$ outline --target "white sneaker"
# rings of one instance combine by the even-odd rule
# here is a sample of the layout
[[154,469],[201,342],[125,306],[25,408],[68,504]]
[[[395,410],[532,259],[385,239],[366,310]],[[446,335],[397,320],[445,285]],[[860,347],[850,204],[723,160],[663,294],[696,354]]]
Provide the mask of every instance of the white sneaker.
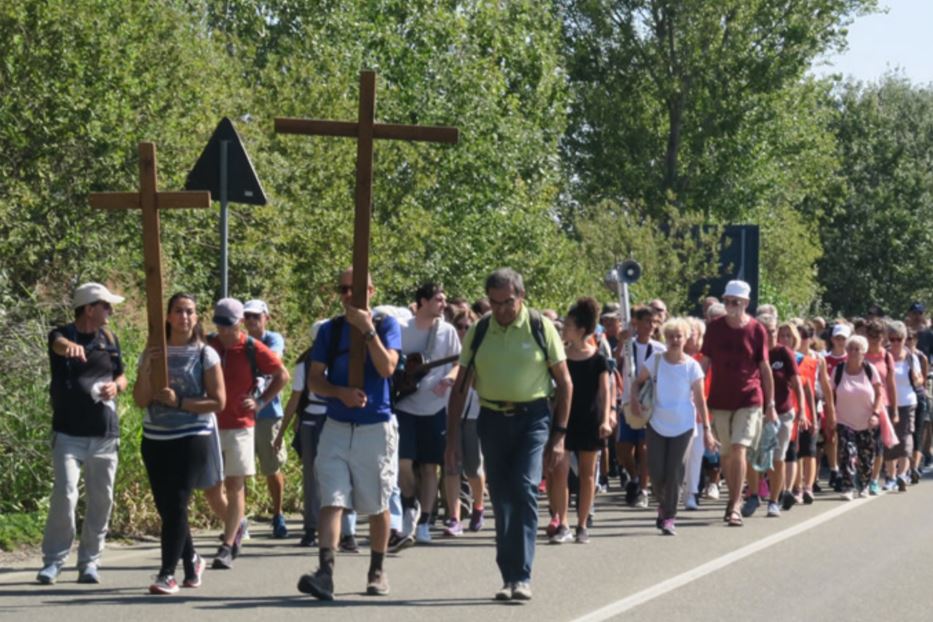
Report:
[[638,494],[636,501],[636,506],[640,508],[648,508],[648,493],[642,489]]
[[430,533],[430,525],[427,523],[423,523],[417,525],[415,533],[415,538],[416,542],[423,544],[431,543],[432,537]]
[[686,495],[684,502],[684,506],[685,510],[692,511],[698,510],[699,506],[697,501],[696,494],[691,493]]
[[412,535],[415,531],[416,524],[420,514],[419,504],[417,502],[413,508],[403,510],[401,535]]
[[706,492],[706,496],[711,499],[716,500],[720,499],[720,492],[719,487],[716,483],[712,483],[707,486]]
[[850,490],[845,492],[841,493],[841,499],[845,501],[852,501],[854,498],[854,493]]

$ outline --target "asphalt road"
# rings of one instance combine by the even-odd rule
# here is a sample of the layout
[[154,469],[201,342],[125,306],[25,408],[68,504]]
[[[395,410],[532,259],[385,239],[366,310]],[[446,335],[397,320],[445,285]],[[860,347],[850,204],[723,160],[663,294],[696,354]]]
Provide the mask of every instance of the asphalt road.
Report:
[[[722,502],[705,502],[699,511],[681,514],[676,537],[660,537],[653,525],[654,511],[621,507],[621,497],[613,492],[599,496],[591,544],[539,545],[534,568],[534,600],[525,604],[494,602],[491,597],[501,583],[495,566],[491,520],[482,532],[414,547],[385,561],[393,592],[385,598],[363,596],[368,554],[339,554],[336,566],[336,602],[321,603],[296,591],[298,576],[316,566],[316,551],[295,547],[296,539],[272,540],[267,525],[255,524],[233,571],[207,570],[202,588],[168,596],[150,596],[147,589],[158,566],[158,545],[109,546],[101,569],[102,585],[77,585],[75,568],[69,566],[54,587],[34,584],[38,558],[0,568],[0,618],[42,621],[192,619],[255,620],[257,615],[282,620],[339,615],[341,620],[373,622],[436,620],[641,620],[715,620],[751,618],[757,620],[916,620],[933,609],[933,530],[933,476],[907,491],[847,503],[823,492],[812,506],[798,506],[778,519],[765,518],[761,510],[740,529],[724,527]],[[206,557],[216,549],[216,533],[201,534],[195,543]]]

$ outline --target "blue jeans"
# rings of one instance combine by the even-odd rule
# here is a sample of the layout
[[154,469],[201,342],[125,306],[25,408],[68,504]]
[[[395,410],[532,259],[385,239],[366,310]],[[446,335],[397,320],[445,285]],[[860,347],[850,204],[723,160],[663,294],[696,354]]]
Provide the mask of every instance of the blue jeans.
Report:
[[546,401],[542,400],[522,414],[506,415],[482,407],[478,421],[478,431],[483,451],[487,482],[495,516],[496,538],[496,561],[505,584],[530,580],[538,521],[537,488],[541,478],[543,451],[549,435],[550,412]]

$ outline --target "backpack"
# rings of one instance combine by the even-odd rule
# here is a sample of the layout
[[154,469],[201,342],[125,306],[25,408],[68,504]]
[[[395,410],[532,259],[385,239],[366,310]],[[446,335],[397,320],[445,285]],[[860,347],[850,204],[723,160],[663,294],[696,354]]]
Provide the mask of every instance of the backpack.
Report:
[[[306,385],[305,390],[301,391],[297,405],[296,412],[300,419],[304,416],[305,410],[310,403],[309,390]],[[299,355],[295,363],[296,366],[300,364],[304,363],[306,380],[311,361],[310,358],[312,347],[309,347]]]
[[[261,373],[258,364],[257,359],[255,339],[247,334],[244,348],[249,364],[253,381],[253,389],[257,386],[257,381],[265,375]],[[217,333],[212,333],[207,336],[209,346],[210,345],[219,352],[223,347],[219,341],[219,337]]]
[[[339,315],[330,320],[331,326],[327,351],[327,369],[330,370],[339,356],[349,352],[349,350],[340,350],[340,339],[346,319],[344,315]],[[395,372],[387,379],[389,383],[390,406],[394,411],[396,392],[394,385],[394,379],[400,374],[404,374],[405,362],[405,355],[399,352],[399,357]],[[374,329],[378,332],[385,315],[377,315],[373,317]]]
[[[839,363],[834,370],[834,390],[841,383],[843,371],[845,367],[845,363]],[[868,362],[863,362],[863,368],[870,383],[873,378],[872,366]]]
[[[535,341],[544,354],[546,361],[548,357],[548,351],[542,315],[538,310],[528,308],[529,318],[531,327],[531,331]],[[483,341],[488,330],[491,319],[491,315],[486,315],[477,322],[471,345],[471,355],[470,360],[467,366],[468,370],[474,368],[475,360],[478,350]]]

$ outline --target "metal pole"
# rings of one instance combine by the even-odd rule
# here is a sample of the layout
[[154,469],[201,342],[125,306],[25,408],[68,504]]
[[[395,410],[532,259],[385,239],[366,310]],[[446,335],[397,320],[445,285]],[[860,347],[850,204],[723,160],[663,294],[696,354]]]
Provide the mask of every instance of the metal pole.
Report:
[[221,205],[220,226],[221,248],[220,266],[221,286],[221,297],[225,298],[229,296],[228,283],[228,201],[227,197],[228,179],[228,140],[220,140],[220,199]]

